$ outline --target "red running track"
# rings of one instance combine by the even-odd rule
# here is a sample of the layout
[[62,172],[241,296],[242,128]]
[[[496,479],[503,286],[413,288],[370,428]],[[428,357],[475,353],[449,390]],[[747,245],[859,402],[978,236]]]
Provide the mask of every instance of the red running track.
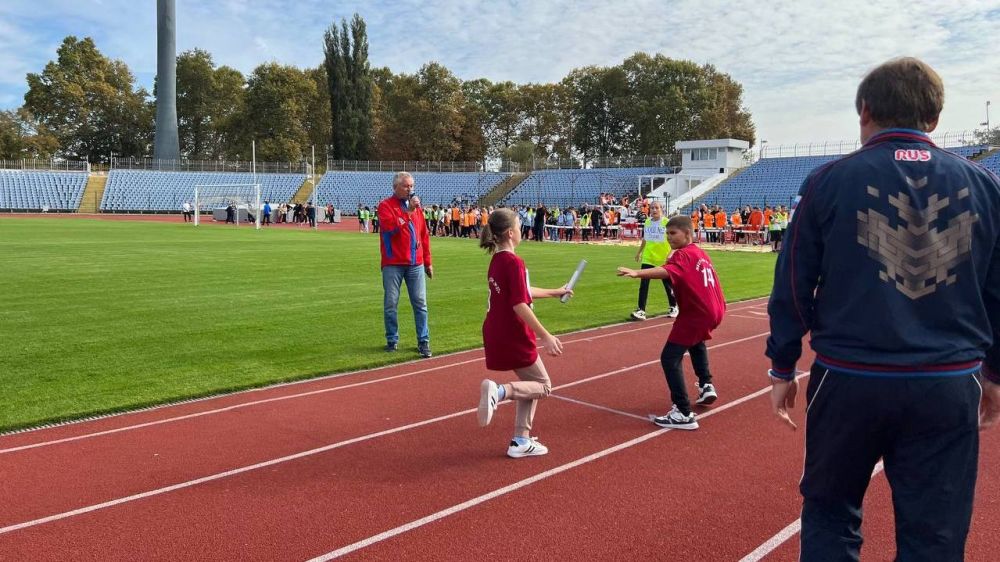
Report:
[[[662,431],[648,422],[646,414],[666,411],[669,400],[657,358],[671,321],[660,319],[565,335],[566,355],[545,359],[555,385],[554,395],[540,405],[535,431],[552,450],[546,457],[512,460],[503,456],[513,421],[509,404],[502,406],[490,428],[477,428],[474,413],[480,379],[487,376],[480,349],[392,367],[264,389],[0,438],[0,560],[307,560],[315,558],[466,560],[495,555],[505,559],[550,560],[554,558],[736,560],[773,548],[767,560],[794,560],[797,552],[795,529],[803,439],[774,422],[768,408],[763,347],[768,325],[761,300],[735,304],[711,344],[710,358],[722,399],[702,414],[698,432]],[[968,559],[988,560],[1000,493],[996,448],[999,432],[983,434],[983,463]],[[875,478],[867,510],[865,560],[892,559],[892,525],[884,477]]]

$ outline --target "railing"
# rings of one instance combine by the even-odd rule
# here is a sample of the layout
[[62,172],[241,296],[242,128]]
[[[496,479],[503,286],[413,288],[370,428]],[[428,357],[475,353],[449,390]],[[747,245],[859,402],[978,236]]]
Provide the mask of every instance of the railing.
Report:
[[206,160],[170,160],[148,159],[120,158],[111,158],[111,169],[147,170],[154,171],[214,172],[226,172],[235,173],[239,172],[274,173],[308,173],[309,166],[308,162],[258,162],[254,163],[249,161]]
[[90,171],[89,165],[86,161],[64,160],[49,160],[27,159],[19,160],[0,160],[0,169],[17,170],[63,171],[86,172]]
[[613,157],[589,159],[585,162],[575,158],[549,159],[533,159],[527,166],[532,170],[559,169],[589,169],[612,168],[658,168],[675,167],[681,165],[681,156],[678,152],[673,154],[647,155],[620,157]]
[[[773,158],[807,156],[832,156],[846,154],[860,148],[861,144],[860,140],[849,140],[812,142],[776,145],[767,144],[765,140],[757,151],[758,158]],[[976,131],[951,131],[931,135],[932,141],[939,146],[946,148],[979,144],[978,137]]]
[[535,158],[523,164],[499,159],[488,160],[484,162],[395,160],[368,160],[364,161],[327,159],[327,171],[338,171],[393,172],[399,171],[418,172],[494,172],[507,173],[530,172],[536,170],[578,169],[675,167],[680,165],[681,159],[679,154],[667,154],[624,157],[590,159],[585,162],[577,158],[543,159]]
[[327,158],[327,171],[354,171],[377,172],[396,172],[400,171],[415,172],[481,172],[486,171],[483,162],[467,162],[457,161],[453,162],[441,161],[382,161],[370,160],[366,161],[344,160],[338,160]]

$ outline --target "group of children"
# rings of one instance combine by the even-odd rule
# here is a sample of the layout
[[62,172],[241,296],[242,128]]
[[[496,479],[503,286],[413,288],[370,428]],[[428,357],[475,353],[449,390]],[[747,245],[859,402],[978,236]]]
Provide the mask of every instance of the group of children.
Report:
[[790,214],[785,206],[766,206],[762,209],[758,205],[751,208],[748,204],[741,210],[736,208],[730,216],[721,206],[709,207],[703,204],[699,209],[692,211],[691,216],[697,240],[702,238],[698,235],[703,233],[705,241],[718,243],[723,242],[723,236],[727,228],[732,230],[735,241],[743,241],[754,244],[771,244],[773,253],[780,249],[781,240],[790,218]]
[[[502,383],[487,379],[481,382],[478,415],[479,426],[489,425],[499,403],[507,399],[515,401],[515,431],[506,453],[513,458],[543,455],[549,450],[530,434],[538,401],[551,393],[551,380],[536,349],[538,338],[550,356],[559,356],[564,349],[560,340],[548,332],[536,317],[531,307],[533,299],[573,294],[570,288],[546,289],[532,287],[523,261],[515,252],[522,239],[521,218],[511,209],[499,209],[490,214],[480,236],[480,246],[493,256],[487,274],[489,301],[483,328],[483,340],[487,368],[496,371],[513,371],[518,380]],[[663,219],[662,208],[654,204],[646,227],[649,233],[637,257],[642,269],[617,268],[617,276],[641,279],[644,285],[651,279],[669,280],[668,293],[676,296],[673,325],[660,357],[673,405],[666,414],[654,418],[652,423],[665,428],[693,430],[699,427],[685,386],[681,362],[685,353],[690,353],[698,381],[699,395],[694,403],[708,405],[718,399],[709,368],[706,342],[721,322],[726,308],[722,290],[710,259],[695,243],[693,222],[687,215]],[[670,246],[671,253],[658,244]],[[640,302],[645,299],[640,288]]]

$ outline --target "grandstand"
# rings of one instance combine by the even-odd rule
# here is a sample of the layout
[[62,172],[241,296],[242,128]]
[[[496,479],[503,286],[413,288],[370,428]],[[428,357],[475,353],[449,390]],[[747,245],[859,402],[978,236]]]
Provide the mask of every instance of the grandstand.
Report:
[[979,159],[979,163],[994,173],[1000,175],[1000,150],[998,150],[980,160]]
[[15,170],[1,169],[0,174],[0,210],[9,211],[37,211],[45,208],[55,211],[77,211],[89,176],[86,171],[75,171],[69,172],[59,171]]
[[[177,211],[185,201],[193,201],[195,185],[214,184],[250,184],[254,182],[254,175],[249,173],[197,172],[172,172],[141,170],[115,169],[110,172],[100,207],[102,212],[150,212]],[[274,173],[270,174],[256,174],[256,180],[261,186],[261,201],[289,202],[308,177],[303,173]]]
[[[317,202],[322,206],[331,203],[336,207],[349,211],[360,205],[373,206],[390,194],[394,172],[359,172],[329,171],[323,175],[317,190]],[[412,172],[415,183],[415,191],[420,197],[423,205],[428,206],[436,204],[447,205],[456,199],[469,202],[475,202],[494,187],[509,178],[511,174],[491,172],[482,173],[472,172]]]
[[[684,208],[689,209],[703,204],[711,206],[717,205],[728,211],[746,206],[784,205],[790,206],[805,179],[813,170],[821,165],[845,156],[840,154],[837,155],[763,158],[728,179]],[[951,147],[946,149],[965,158],[973,159],[980,156],[988,151],[990,147],[986,145]],[[979,163],[996,172],[1000,165],[1000,152],[984,159]]]
[[547,206],[574,206],[584,203],[596,203],[601,193],[609,193],[620,196],[638,191],[639,177],[647,175],[661,175],[673,173],[670,168],[602,168],[598,169],[570,169],[534,171],[509,194],[499,204],[508,205],[528,205],[533,206],[541,203]]

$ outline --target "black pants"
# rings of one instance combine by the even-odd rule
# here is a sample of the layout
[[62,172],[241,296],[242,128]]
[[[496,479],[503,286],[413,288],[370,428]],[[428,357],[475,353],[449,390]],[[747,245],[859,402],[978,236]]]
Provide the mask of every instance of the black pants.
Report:
[[802,514],[801,561],[858,561],[861,545],[862,502],[876,463],[882,458],[892,494],[896,532],[896,561],[962,561],[971,517],[978,462],[978,408],[982,390],[973,376],[861,376],[830,370],[817,364],[812,369],[807,392],[806,458],[800,489],[804,499]]
[[712,378],[709,368],[707,349],[704,342],[700,342],[694,346],[688,347],[668,341],[662,350],[660,359],[670,392],[671,400],[683,414],[688,414],[692,411],[684,380],[684,375],[682,367],[682,362],[685,352],[689,353],[696,374],[698,378],[698,385],[703,386],[712,382]]
[[[645,310],[647,304],[648,292],[651,279],[641,279],[638,298],[638,310]],[[676,306],[676,299],[671,285],[669,279],[665,278],[662,280],[670,307],[672,308]],[[642,270],[658,267],[654,265],[644,263],[640,265]]]

